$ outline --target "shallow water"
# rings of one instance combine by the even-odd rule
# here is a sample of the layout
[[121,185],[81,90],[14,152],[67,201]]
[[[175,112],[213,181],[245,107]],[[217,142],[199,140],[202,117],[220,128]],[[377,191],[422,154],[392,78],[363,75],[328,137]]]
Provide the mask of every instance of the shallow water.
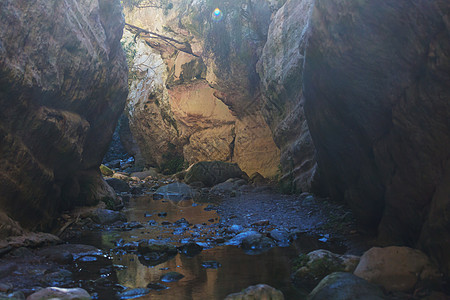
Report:
[[[131,200],[124,211],[130,221],[137,221],[144,224],[144,228],[138,228],[128,231],[86,231],[82,237],[75,242],[93,245],[110,253],[110,258],[101,261],[85,262],[79,262],[77,277],[83,287],[89,281],[91,291],[95,290],[98,299],[113,299],[116,293],[112,290],[104,287],[96,289],[94,281],[96,274],[126,288],[144,288],[150,283],[163,283],[168,289],[157,291],[153,290],[147,295],[138,299],[222,299],[228,294],[240,291],[248,286],[263,283],[267,284],[281,290],[284,294],[286,299],[304,299],[305,295],[291,284],[290,279],[292,260],[301,252],[307,252],[316,248],[317,240],[304,239],[295,241],[291,246],[283,248],[278,247],[257,255],[246,254],[243,250],[235,246],[208,246],[211,239],[218,236],[219,218],[215,211],[205,211],[206,204],[198,205],[191,200],[178,201],[154,200],[150,197],[141,197]],[[165,240],[177,246],[193,236],[206,248],[201,253],[191,258],[179,253],[171,259],[155,266],[147,266],[140,261],[138,255],[117,251],[108,251],[114,248],[118,240],[125,242],[136,241],[143,239],[154,239]],[[194,230],[192,225],[180,233],[174,232],[177,228],[170,224],[162,226],[161,222],[168,222],[172,223],[184,217],[191,224],[195,224],[199,229]],[[176,271],[186,276],[177,282],[166,283],[160,281],[160,276],[171,271]],[[215,269],[206,268],[201,265],[206,261],[216,261],[222,266]],[[162,212],[166,212],[168,216],[157,216]]]

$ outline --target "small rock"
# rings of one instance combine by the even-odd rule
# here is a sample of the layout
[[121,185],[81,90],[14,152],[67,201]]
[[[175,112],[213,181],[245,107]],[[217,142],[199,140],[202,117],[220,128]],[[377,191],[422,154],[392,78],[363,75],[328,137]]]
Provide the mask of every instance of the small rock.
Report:
[[383,292],[379,287],[364,280],[350,273],[340,272],[336,272],[325,277],[314,289],[308,296],[308,300],[331,300],[329,299],[338,300],[384,300],[385,298]]
[[264,284],[258,284],[260,285],[251,286],[247,288],[241,292],[228,295],[224,300],[234,300],[253,299],[276,300],[284,300],[284,296],[282,292]]
[[74,288],[68,289],[66,288],[48,287],[37,292],[29,296],[26,300],[36,300],[49,299],[72,300],[87,300],[92,298],[87,291],[83,289],[79,288]]
[[193,242],[189,242],[191,243],[188,243],[179,247],[179,249],[180,253],[181,253],[188,257],[193,257],[197,255],[202,252],[203,248],[203,247]]
[[160,217],[166,217],[167,216],[167,212],[159,212],[158,215]]
[[184,279],[184,275],[181,274],[177,272],[170,272],[163,275],[162,275],[160,280],[164,282],[173,282],[181,280],[183,277]]
[[137,288],[133,289],[130,289],[120,293],[118,295],[120,299],[131,299],[141,297],[150,293],[150,289],[146,288]]
[[0,292],[7,293],[11,291],[13,287],[11,284],[4,283],[0,283]]

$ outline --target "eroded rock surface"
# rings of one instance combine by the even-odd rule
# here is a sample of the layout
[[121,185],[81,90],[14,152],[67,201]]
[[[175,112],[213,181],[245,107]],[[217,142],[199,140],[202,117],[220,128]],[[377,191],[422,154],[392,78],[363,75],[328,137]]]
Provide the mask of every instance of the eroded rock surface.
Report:
[[7,0],[0,3],[0,25],[2,29],[0,36],[0,209],[27,228],[45,228],[50,224],[55,212],[75,204],[84,204],[97,201],[104,197],[115,197],[110,194],[102,194],[106,187],[95,188],[88,178],[101,179],[98,167],[106,151],[118,117],[123,108],[127,92],[127,69],[120,41],[124,24],[119,1],[44,1],[20,2]]

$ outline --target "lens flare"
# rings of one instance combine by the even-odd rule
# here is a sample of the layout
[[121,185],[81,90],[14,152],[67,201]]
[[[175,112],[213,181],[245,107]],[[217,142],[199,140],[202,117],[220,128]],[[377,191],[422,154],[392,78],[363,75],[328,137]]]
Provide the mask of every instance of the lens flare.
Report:
[[222,20],[223,16],[223,15],[222,11],[218,8],[216,8],[212,13],[212,17],[211,17],[213,21],[217,22]]

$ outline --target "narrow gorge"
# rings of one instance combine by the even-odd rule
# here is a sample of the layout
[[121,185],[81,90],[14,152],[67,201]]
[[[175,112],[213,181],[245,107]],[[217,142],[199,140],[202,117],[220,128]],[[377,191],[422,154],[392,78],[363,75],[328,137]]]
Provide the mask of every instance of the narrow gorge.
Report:
[[68,0],[0,1],[0,241],[0,299],[426,299],[431,300],[450,299],[450,2],[443,0],[396,1],[336,0]]

